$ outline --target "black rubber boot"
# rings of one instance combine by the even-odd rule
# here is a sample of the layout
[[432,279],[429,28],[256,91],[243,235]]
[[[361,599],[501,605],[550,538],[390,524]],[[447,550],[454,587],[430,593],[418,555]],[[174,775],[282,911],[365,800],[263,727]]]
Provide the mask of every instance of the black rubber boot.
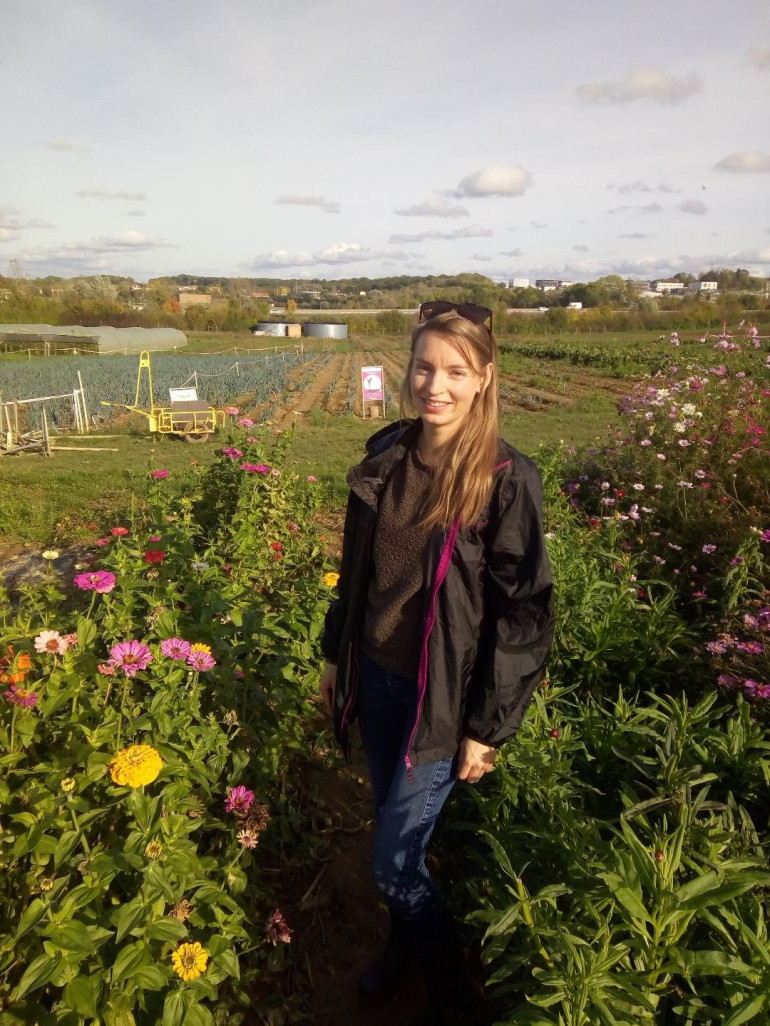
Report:
[[469,975],[462,950],[458,944],[453,944],[437,952],[421,957],[420,966],[427,984],[426,1005],[418,1026],[450,1026],[461,1023],[465,1026],[478,1022],[482,1011],[482,994]]
[[414,956],[406,931],[403,926],[391,913],[389,936],[383,953],[374,963],[363,972],[359,979],[358,994],[360,1003],[365,1006],[373,1006],[388,1000],[394,993],[399,982],[406,976]]

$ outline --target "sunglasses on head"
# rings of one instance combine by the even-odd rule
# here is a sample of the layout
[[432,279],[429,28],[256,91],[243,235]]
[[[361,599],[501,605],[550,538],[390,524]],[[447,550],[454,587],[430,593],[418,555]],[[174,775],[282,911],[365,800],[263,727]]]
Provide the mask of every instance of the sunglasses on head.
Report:
[[484,324],[489,318],[489,329],[491,333],[493,315],[492,310],[484,306],[473,304],[456,304],[446,301],[437,300],[423,303],[419,309],[419,320],[429,320],[438,315],[452,311],[456,312],[462,317],[476,324]]

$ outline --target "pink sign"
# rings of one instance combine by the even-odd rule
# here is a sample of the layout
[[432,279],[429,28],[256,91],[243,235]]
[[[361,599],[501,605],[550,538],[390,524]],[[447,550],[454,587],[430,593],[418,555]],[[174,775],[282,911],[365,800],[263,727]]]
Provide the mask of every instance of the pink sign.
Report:
[[384,387],[383,368],[380,366],[361,367],[363,398],[364,402],[377,401],[384,401]]

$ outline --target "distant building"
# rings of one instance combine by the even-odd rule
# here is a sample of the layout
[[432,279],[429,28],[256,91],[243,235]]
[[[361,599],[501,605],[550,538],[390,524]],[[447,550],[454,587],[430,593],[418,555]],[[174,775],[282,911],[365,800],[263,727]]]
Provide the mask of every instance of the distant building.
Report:
[[642,280],[626,279],[625,282],[626,286],[637,292],[644,293],[651,291],[651,282],[648,280]]
[[718,290],[718,282],[705,280],[689,283],[687,287],[689,292],[698,293],[704,292],[716,293]]
[[530,279],[522,277],[515,277],[509,280],[509,288],[530,288]]
[[188,292],[180,291],[178,294],[178,300],[181,310],[185,310],[193,306],[210,306],[212,301],[211,295],[205,295]]
[[545,291],[549,291],[566,288],[571,286],[575,283],[572,281],[552,279],[537,279],[535,282],[535,288]]
[[251,295],[251,299],[271,299],[271,295],[269,293],[262,291],[254,291]]
[[568,309],[577,310],[581,310],[583,307],[583,302],[578,301],[568,303]]
[[660,294],[679,295],[684,295],[685,287],[682,282],[675,280],[658,280],[650,282],[650,287],[652,292]]

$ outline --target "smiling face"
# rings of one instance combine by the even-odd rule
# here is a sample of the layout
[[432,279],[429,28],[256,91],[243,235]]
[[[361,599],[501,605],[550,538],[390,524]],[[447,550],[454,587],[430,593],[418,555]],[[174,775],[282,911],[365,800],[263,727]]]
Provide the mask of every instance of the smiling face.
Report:
[[492,363],[481,369],[474,367],[448,337],[433,331],[426,331],[420,335],[414,349],[409,382],[413,404],[427,432],[431,434],[436,444],[443,444],[451,438],[460,427],[479,395],[489,384],[492,374]]

